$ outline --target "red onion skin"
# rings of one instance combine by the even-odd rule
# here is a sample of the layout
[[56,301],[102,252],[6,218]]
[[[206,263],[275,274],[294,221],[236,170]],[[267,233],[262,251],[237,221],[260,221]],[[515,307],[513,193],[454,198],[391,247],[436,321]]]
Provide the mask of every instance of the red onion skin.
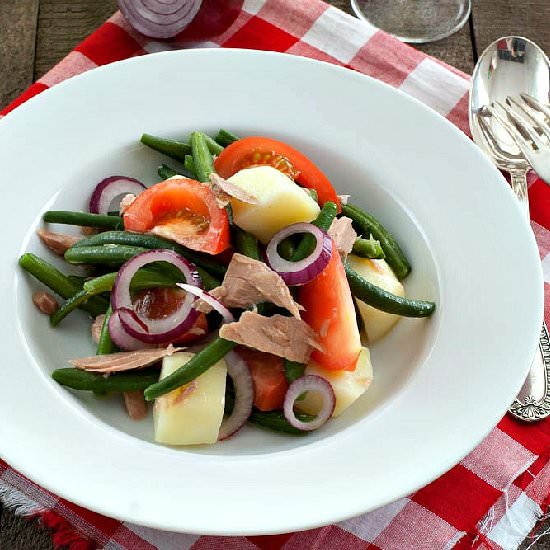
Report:
[[130,292],[130,283],[135,273],[142,267],[151,263],[162,261],[168,262],[180,269],[188,283],[194,283],[194,287],[201,284],[200,278],[193,265],[180,255],[170,250],[161,249],[146,251],[131,258],[120,268],[115,281],[111,295],[111,304],[113,309],[117,314],[121,325],[126,333],[135,339],[148,344],[164,344],[172,342],[192,327],[199,316],[199,312],[192,307],[193,297],[190,293],[175,312],[162,319],[144,319],[138,315],[134,308]]
[[[320,428],[331,417],[335,407],[336,399],[333,388],[328,381],[321,377],[316,375],[305,375],[296,380],[290,385],[285,398],[283,409],[285,417],[292,426],[303,431],[310,431]],[[305,391],[317,391],[323,393],[323,407],[315,419],[310,422],[301,422],[295,415],[293,408],[298,397]]]
[[109,333],[114,344],[119,348],[125,351],[133,351],[150,347],[145,343],[140,341],[130,336],[123,328],[118,317],[118,313],[114,310],[109,320]]
[[[287,285],[292,286],[298,286],[303,285],[311,281],[324,270],[330,261],[332,254],[332,244],[331,239],[326,232],[312,224],[308,223],[297,223],[286,227],[275,234],[267,246],[265,254],[269,266],[280,275]],[[316,240],[316,247],[310,255],[302,260],[295,262],[288,261],[281,257],[277,249],[279,244],[287,237],[298,233],[307,233],[313,236]]]
[[145,36],[152,38],[163,39],[172,38],[187,27],[199,11],[202,0],[172,0],[171,2],[155,0],[118,0],[119,8],[130,25],[136,30]]
[[89,209],[90,213],[101,214],[107,214],[107,210],[100,208],[100,206],[102,195],[107,190],[109,186],[114,185],[120,180],[128,182],[129,184],[128,190],[121,191],[119,194],[125,194],[130,193],[137,194],[136,191],[140,192],[139,189],[144,190],[147,188],[137,179],[124,176],[118,176],[114,175],[104,179],[96,185],[89,202]]
[[246,423],[251,414],[254,400],[254,387],[252,377],[245,361],[237,355],[234,351],[230,351],[225,358],[228,374],[232,379],[235,390],[235,402],[233,410],[230,416],[224,419],[220,428],[219,436],[218,440],[224,440],[229,438],[238,432]]

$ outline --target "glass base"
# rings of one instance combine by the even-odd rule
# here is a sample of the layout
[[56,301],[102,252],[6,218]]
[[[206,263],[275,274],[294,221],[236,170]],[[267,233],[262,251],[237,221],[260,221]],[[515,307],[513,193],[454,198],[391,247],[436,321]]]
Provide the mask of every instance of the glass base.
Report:
[[469,16],[471,8],[471,0],[351,0],[352,7],[357,16],[378,28],[394,36],[404,42],[415,43],[431,42],[445,38],[462,28]]

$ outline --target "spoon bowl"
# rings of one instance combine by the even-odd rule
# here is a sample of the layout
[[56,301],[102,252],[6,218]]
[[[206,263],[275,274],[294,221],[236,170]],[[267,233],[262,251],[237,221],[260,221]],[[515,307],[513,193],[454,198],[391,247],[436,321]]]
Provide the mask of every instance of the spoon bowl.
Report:
[[[530,40],[522,37],[509,36],[498,39],[488,46],[479,58],[472,77],[469,107],[470,127],[475,143],[480,146],[499,168],[509,171],[527,171],[530,166],[511,137],[493,117],[484,116],[486,108],[495,102],[505,101],[508,96],[516,96],[526,93],[542,102],[547,104],[550,88],[549,69],[550,61],[542,49]],[[483,120],[497,140],[498,148],[488,146],[485,134],[477,116],[483,116]]]

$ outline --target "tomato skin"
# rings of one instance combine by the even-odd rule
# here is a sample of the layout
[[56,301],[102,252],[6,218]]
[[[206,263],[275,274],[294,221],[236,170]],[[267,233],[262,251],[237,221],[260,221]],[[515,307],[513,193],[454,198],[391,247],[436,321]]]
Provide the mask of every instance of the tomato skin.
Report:
[[300,287],[298,301],[305,309],[302,313],[302,318],[316,333],[323,351],[314,350],[311,359],[321,367],[331,370],[354,370],[361,350],[361,343],[359,330],[357,324],[354,303],[340,256],[333,241],[332,246],[332,257],[328,265],[315,279]]
[[302,186],[317,191],[319,203],[323,205],[327,201],[335,202],[340,209],[340,202],[334,189],[328,178],[313,162],[300,152],[292,147],[280,141],[269,138],[257,136],[250,136],[239,140],[231,144],[222,151],[215,161],[214,166],[219,175],[224,178],[228,178],[240,170],[254,165],[263,164],[272,165],[293,179]]
[[[174,312],[179,305],[185,300],[186,293],[181,289],[169,287],[159,287],[142,290],[136,293],[133,298],[133,305],[136,311],[142,315],[151,319],[159,319],[167,316]],[[200,313],[193,326],[174,340],[173,344],[184,345],[192,344],[204,338],[208,331],[208,322],[205,314]]]
[[175,241],[191,249],[212,254],[219,254],[230,247],[229,223],[226,210],[219,206],[210,187],[192,179],[182,177],[169,179],[154,185],[143,192],[132,202],[123,215],[125,230],[141,233],[152,233]]
[[283,359],[274,355],[247,348],[243,346],[239,346],[236,350],[240,357],[247,363],[253,379],[255,393],[254,406],[261,411],[269,411],[282,408],[286,392],[288,388],[288,384],[284,370]]

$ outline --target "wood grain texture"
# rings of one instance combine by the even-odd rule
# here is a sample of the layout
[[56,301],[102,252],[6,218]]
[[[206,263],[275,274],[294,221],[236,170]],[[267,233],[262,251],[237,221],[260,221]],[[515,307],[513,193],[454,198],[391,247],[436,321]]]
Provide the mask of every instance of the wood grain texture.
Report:
[[34,78],[38,79],[70,52],[74,47],[104,22],[116,9],[116,0],[40,0],[40,8],[36,46],[36,57],[34,71]]
[[36,34],[39,0],[1,0],[0,5],[0,75],[6,75],[0,77],[0,108],[13,100],[33,82],[33,69],[35,53],[35,38]]
[[473,0],[473,14],[474,32],[477,48],[479,54],[493,41],[500,37],[508,35],[515,35],[524,36],[538,43],[546,52],[550,54],[550,2],[546,0],[524,0],[520,3],[516,0]]

